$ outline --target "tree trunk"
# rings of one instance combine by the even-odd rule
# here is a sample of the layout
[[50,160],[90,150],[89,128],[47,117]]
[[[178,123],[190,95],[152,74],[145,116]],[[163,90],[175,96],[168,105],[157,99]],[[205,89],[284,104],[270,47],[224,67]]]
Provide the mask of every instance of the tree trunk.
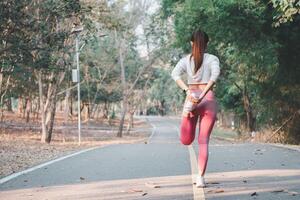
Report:
[[26,99],[26,104],[25,102],[26,107],[25,111],[26,109],[26,115],[25,113],[26,117],[26,123],[28,123],[30,119],[31,104],[31,101],[29,97],[27,98]]
[[135,112],[133,111],[131,111],[130,114],[130,121],[129,125],[130,123],[130,128],[133,128],[134,126],[134,118],[133,117]]
[[124,123],[127,110],[127,100],[125,96],[125,100],[123,97],[122,105],[122,109],[120,123],[118,133],[117,132],[117,137],[122,137],[122,134]]
[[252,109],[250,97],[249,97],[246,85],[243,88],[239,86],[236,82],[234,82],[235,86],[241,91],[243,97],[242,102],[243,100],[243,106],[246,113],[246,127],[250,132],[254,131],[255,116],[254,118],[253,114],[253,110]]
[[97,105],[96,112],[95,110],[96,114],[94,115],[96,115],[96,119],[100,119],[101,107],[101,105]]
[[[121,118],[119,126],[119,131],[118,129],[117,137],[122,137],[122,134],[124,123],[127,110],[127,88],[126,84],[125,69],[123,55],[123,45],[124,41],[125,40],[121,39],[119,49],[119,59],[121,70],[121,80],[123,91],[123,96],[122,107]],[[117,33],[115,30],[116,40],[117,38]]]
[[70,114],[73,115],[73,99],[71,94],[70,97],[70,105],[69,106]]
[[47,139],[46,137],[46,142],[49,143],[51,142],[53,129],[55,116],[56,112],[56,105],[57,103],[56,98],[56,94],[54,94],[52,100],[51,107],[50,105],[50,110],[49,115],[50,113],[50,119],[49,123],[50,123],[48,128]]
[[27,103],[27,98],[26,97],[23,99],[21,100],[25,103],[21,104],[23,105],[22,112],[23,110],[22,117],[22,118],[26,118],[26,111],[27,105],[28,101]]
[[88,104],[87,107],[87,111],[88,119],[91,119],[91,104]]
[[159,112],[161,116],[164,116],[165,112],[164,113],[165,101],[163,100],[161,101],[160,101],[158,106]]
[[[70,90],[67,90],[66,93],[64,104],[64,121],[63,125],[65,126],[68,125],[69,109],[69,104]],[[65,140],[66,134],[68,130],[69,129],[65,127],[62,132],[63,136],[62,140],[64,144]]]
[[134,111],[131,110],[129,113],[129,120],[126,132],[127,135],[129,135],[130,131],[133,127],[133,119]]
[[58,109],[62,112],[64,107],[62,101],[59,101],[59,108],[61,109]]
[[47,130],[46,123],[46,119],[44,105],[43,89],[42,82],[42,73],[40,72],[38,72],[38,78],[39,94],[40,106],[41,120],[42,129],[41,142],[45,143],[46,142]]
[[0,91],[1,95],[0,101],[1,111],[1,121],[3,121],[4,117],[4,111],[3,106],[4,102],[4,98],[8,90],[8,88],[10,81],[10,77],[12,76],[8,75],[6,82],[6,84],[4,90],[2,86],[3,78],[3,73],[1,72]]
[[105,99],[103,113],[103,117],[106,119],[108,119],[109,115],[108,109],[108,105],[106,104],[108,104],[106,100]]
[[19,117],[21,117],[23,112],[23,103],[22,98],[20,95],[18,98],[18,113]]
[[7,107],[7,111],[12,112],[13,112],[12,105],[12,103],[11,98],[8,98],[6,102]]
[[243,92],[243,103],[246,114],[247,120],[247,128],[250,132],[254,131],[254,123],[255,119],[253,115],[253,112],[250,99],[249,95],[247,93],[246,87]]
[[35,116],[35,120],[38,120],[39,119],[39,115],[40,105],[38,100],[37,98],[37,102],[35,99],[35,104],[36,102],[35,107],[35,111],[34,109]]

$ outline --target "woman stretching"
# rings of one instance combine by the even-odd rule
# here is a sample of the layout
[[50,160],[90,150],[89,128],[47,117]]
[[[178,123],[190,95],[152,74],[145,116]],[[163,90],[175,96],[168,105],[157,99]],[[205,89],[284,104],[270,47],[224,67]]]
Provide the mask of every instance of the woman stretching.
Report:
[[[199,118],[199,134],[198,138],[199,148],[198,161],[199,175],[197,176],[196,187],[205,187],[204,174],[205,174],[208,158],[208,147],[210,135],[214,125],[216,118],[218,106],[217,102],[216,102],[214,93],[211,89],[218,78],[220,73],[219,61],[218,57],[208,53],[205,53],[209,39],[208,35],[204,32],[200,30],[196,30],[192,35],[191,39],[192,53],[180,59],[171,73],[172,77],[176,82],[180,88],[186,92],[186,97],[183,108],[181,126],[180,140],[185,145],[190,145],[193,141],[195,137],[195,130]],[[184,73],[188,74],[187,75],[188,87],[183,81],[180,76]]]

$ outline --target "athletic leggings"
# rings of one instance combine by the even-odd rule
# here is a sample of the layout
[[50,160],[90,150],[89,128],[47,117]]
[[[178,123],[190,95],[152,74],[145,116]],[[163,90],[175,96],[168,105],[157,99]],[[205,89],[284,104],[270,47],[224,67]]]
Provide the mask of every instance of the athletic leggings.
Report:
[[[182,116],[180,140],[185,145],[190,145],[193,141],[195,137],[195,132],[199,117],[199,133],[198,137],[199,149],[198,159],[199,175],[204,175],[205,174],[208,158],[208,147],[210,135],[216,120],[217,109],[218,105],[215,99],[214,92],[210,89],[202,100],[196,107],[193,111],[189,112],[187,117]],[[203,91],[200,89],[190,89],[191,93],[195,92],[199,94]],[[187,100],[186,98],[185,104]]]

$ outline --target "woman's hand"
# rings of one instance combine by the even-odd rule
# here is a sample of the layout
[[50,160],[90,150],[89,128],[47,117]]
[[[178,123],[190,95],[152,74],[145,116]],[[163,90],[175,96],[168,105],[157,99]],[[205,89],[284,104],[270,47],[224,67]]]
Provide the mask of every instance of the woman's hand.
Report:
[[191,94],[190,90],[188,89],[186,93],[187,94],[187,98],[192,102],[196,104],[197,102],[198,104],[198,99],[193,97]]
[[204,93],[200,94],[199,99],[197,101],[198,104],[203,100],[204,96],[205,95],[201,95]]

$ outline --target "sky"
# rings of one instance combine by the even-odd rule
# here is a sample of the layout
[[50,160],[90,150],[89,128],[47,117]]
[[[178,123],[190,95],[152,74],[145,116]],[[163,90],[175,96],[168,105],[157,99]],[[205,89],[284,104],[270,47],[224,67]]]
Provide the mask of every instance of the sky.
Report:
[[[148,0],[152,3],[148,11],[146,12],[150,15],[154,14],[159,8],[160,6],[159,2],[156,0]],[[138,43],[140,44],[137,45],[137,49],[138,51],[140,56],[143,57],[147,57],[147,49],[145,44]],[[143,38],[144,31],[142,25],[138,25],[135,31],[136,34],[142,41],[144,37]]]

